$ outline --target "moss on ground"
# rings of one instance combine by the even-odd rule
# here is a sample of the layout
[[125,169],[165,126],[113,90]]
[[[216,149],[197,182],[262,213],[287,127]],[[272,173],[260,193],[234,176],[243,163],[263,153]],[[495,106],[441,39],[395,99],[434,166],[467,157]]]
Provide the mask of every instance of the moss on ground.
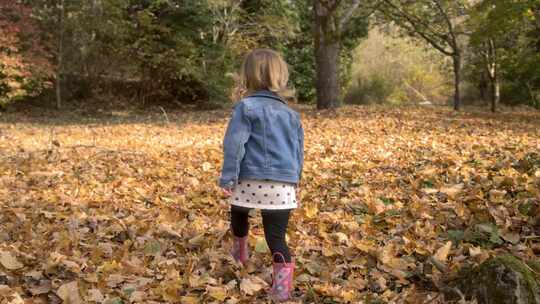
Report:
[[[479,304],[535,304],[540,303],[540,288],[535,268],[540,266],[538,260],[528,264],[511,255],[501,255],[488,260],[476,267],[462,269],[456,278],[451,281],[450,286],[458,288],[468,299],[476,298]],[[458,294],[452,294],[448,296],[455,299]]]

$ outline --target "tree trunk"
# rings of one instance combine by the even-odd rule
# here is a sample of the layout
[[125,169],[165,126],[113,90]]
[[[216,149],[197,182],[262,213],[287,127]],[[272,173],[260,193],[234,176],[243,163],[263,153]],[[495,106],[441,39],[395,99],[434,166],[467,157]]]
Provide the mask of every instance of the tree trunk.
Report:
[[461,94],[460,90],[461,74],[461,58],[460,54],[457,54],[452,57],[453,61],[454,81],[454,110],[459,111],[461,107]]
[[339,80],[339,64],[340,46],[339,35],[335,26],[335,19],[333,12],[329,12],[318,0],[314,0],[314,25],[315,51],[316,75],[316,81],[315,85],[317,98],[317,109],[324,109],[335,108],[339,106],[340,91]]
[[339,84],[339,44],[335,43],[327,44],[323,42],[315,47],[316,65],[316,82],[317,104],[317,109],[322,109],[337,108],[339,105],[340,89]]
[[489,39],[488,44],[488,52],[486,58],[486,64],[488,75],[491,83],[491,111],[496,113],[500,98],[500,84],[498,75],[497,58],[496,50],[495,45],[493,39]]
[[495,74],[492,80],[492,86],[491,84],[492,89],[491,100],[491,110],[492,112],[496,112],[500,101],[500,83],[496,73]]
[[59,109],[62,107],[62,92],[61,88],[62,82],[63,64],[63,60],[64,26],[64,0],[61,0],[60,6],[59,18],[59,22],[58,53],[58,63],[56,73],[56,108]]
[[481,100],[487,104],[488,102],[488,97],[487,99],[489,87],[488,82],[486,79],[486,77],[485,73],[480,73],[480,79],[479,79],[477,87],[479,91],[480,97]]

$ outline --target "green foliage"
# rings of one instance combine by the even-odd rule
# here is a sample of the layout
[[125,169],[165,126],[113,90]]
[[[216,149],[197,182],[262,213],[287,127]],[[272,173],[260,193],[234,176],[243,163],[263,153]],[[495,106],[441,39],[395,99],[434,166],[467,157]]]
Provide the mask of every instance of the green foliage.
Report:
[[508,103],[513,104],[519,104],[524,103],[540,109],[540,71],[538,68],[540,65],[540,52],[531,48],[520,48],[518,52],[512,54],[504,61],[503,76],[505,80],[502,87],[502,99]]
[[[65,17],[62,23],[59,18],[62,0],[34,0],[28,1],[41,28],[41,43],[48,46],[50,63],[56,66],[61,54],[64,64],[61,72],[68,83],[81,83],[90,84],[90,90],[80,90],[69,92],[68,96],[82,98],[90,96],[93,90],[108,87],[137,87],[133,97],[142,102],[156,100],[174,100],[178,103],[203,102],[221,102],[228,99],[228,91],[232,84],[232,77],[227,76],[236,70],[243,56],[248,50],[259,47],[284,48],[285,43],[296,33],[295,13],[289,1],[254,0],[250,1],[209,0],[205,1],[191,0],[139,0],[121,1],[117,0],[91,1],[78,4],[67,0],[64,5]],[[59,36],[63,32],[63,53],[59,54]],[[120,86],[122,80],[126,83]]]
[[359,104],[382,103],[386,102],[392,93],[393,88],[392,83],[388,80],[379,75],[374,75],[370,78],[366,79],[358,79],[346,96],[346,102],[352,104]]
[[[0,76],[0,95],[7,96],[6,78],[18,82],[16,93],[11,87],[10,98],[50,94],[57,73],[62,75],[67,98],[83,99],[107,91],[125,96],[138,102],[158,100],[179,103],[223,102],[228,99],[233,80],[232,74],[237,71],[244,54],[253,48],[266,47],[282,52],[291,68],[290,84],[295,88],[299,101],[310,102],[315,100],[315,69],[312,1],[264,0],[128,0],[75,1],[63,0],[25,0],[16,3],[18,8],[9,11],[9,18],[1,24],[17,23],[19,41],[4,48],[23,54],[31,48],[43,57],[25,55],[10,61],[27,65],[20,74]],[[455,35],[471,34],[470,41],[458,39],[460,51],[466,51],[464,66],[469,87],[479,87],[485,79],[482,53],[487,37],[496,41],[498,66],[502,82],[502,100],[510,104],[526,103],[540,108],[540,30],[538,26],[540,1],[508,1],[484,0],[472,7],[465,1],[388,1],[378,2],[379,22],[393,21],[402,27],[402,33],[425,39],[447,56],[455,50],[446,27],[449,16]],[[357,103],[391,101],[396,103],[414,100],[441,101],[449,94],[448,60],[429,51],[423,57],[424,45],[393,44],[375,55],[373,60],[382,64],[372,70],[359,63],[362,59],[354,50],[367,33],[367,15],[375,6],[373,1],[362,1],[362,6],[354,11],[345,28],[333,31],[341,43],[340,80],[344,93],[348,87],[347,101]],[[335,16],[343,16],[351,1],[343,1],[337,7]],[[380,53],[394,55],[395,63],[384,65]],[[63,34],[62,55],[59,50],[60,33]],[[39,32],[35,30],[29,23],[38,23]],[[61,54],[63,64],[61,72],[58,63]],[[462,50],[461,44],[472,46]],[[60,19],[61,8],[66,14]],[[32,11],[24,13],[22,7]]]
[[315,64],[313,54],[313,49],[310,43],[304,47],[295,48],[295,47],[286,48],[284,52],[287,61],[291,69],[291,84],[295,89],[298,100],[304,102],[310,102],[314,101],[316,92],[315,91],[314,83],[315,75]]
[[480,223],[473,226],[469,227],[464,231],[460,230],[448,230],[446,234],[447,239],[452,241],[456,245],[463,241],[476,245],[487,248],[491,248],[502,244],[503,242],[499,234],[497,226],[491,223]]
[[298,33],[284,45],[282,51],[291,68],[291,85],[295,88],[298,100],[305,102],[313,102],[315,98],[315,90],[314,86],[315,78],[315,65],[312,26],[312,5],[311,1],[304,0],[294,1],[293,13],[294,12],[293,18],[297,21]]
[[471,12],[468,25],[472,33],[470,42],[471,54],[476,55],[472,59],[470,67],[469,80],[477,84],[484,79],[477,76],[485,72],[485,66],[484,56],[489,40],[494,44],[495,60],[502,83],[502,101],[509,104],[518,104],[523,103],[540,108],[540,72],[537,68],[540,64],[540,28],[538,24],[540,1],[505,1],[485,0],[478,3]]
[[425,43],[407,38],[397,37],[397,32],[393,29],[383,30],[379,28],[375,28],[370,31],[368,38],[360,44],[353,53],[354,59],[352,66],[353,81],[344,100],[348,103],[358,104],[373,103],[383,103],[387,102],[396,103],[428,101],[442,103],[451,95],[451,77],[448,72],[449,68],[444,56],[433,49],[429,49]]
[[0,63],[0,104],[5,103],[7,96],[11,89],[10,88],[8,84],[8,77],[6,73],[4,71],[4,65]]

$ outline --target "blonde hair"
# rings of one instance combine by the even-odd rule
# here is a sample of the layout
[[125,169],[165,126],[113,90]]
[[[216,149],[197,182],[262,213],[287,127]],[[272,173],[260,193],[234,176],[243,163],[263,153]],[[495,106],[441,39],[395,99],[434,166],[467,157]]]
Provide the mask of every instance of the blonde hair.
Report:
[[233,99],[237,100],[257,91],[262,90],[268,90],[276,94],[286,100],[294,99],[294,91],[288,88],[287,85],[289,78],[289,73],[287,64],[278,52],[268,49],[255,49],[246,55],[239,73],[236,78],[237,84],[233,92]]

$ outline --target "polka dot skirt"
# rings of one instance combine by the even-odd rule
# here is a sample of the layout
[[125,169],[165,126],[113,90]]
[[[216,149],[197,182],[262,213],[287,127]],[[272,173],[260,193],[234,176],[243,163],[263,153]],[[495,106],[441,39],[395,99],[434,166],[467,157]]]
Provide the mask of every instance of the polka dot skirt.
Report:
[[297,204],[294,185],[286,183],[272,181],[254,180],[241,180],[233,190],[233,194],[230,199],[232,205],[250,208],[263,209],[292,209],[297,208]]

